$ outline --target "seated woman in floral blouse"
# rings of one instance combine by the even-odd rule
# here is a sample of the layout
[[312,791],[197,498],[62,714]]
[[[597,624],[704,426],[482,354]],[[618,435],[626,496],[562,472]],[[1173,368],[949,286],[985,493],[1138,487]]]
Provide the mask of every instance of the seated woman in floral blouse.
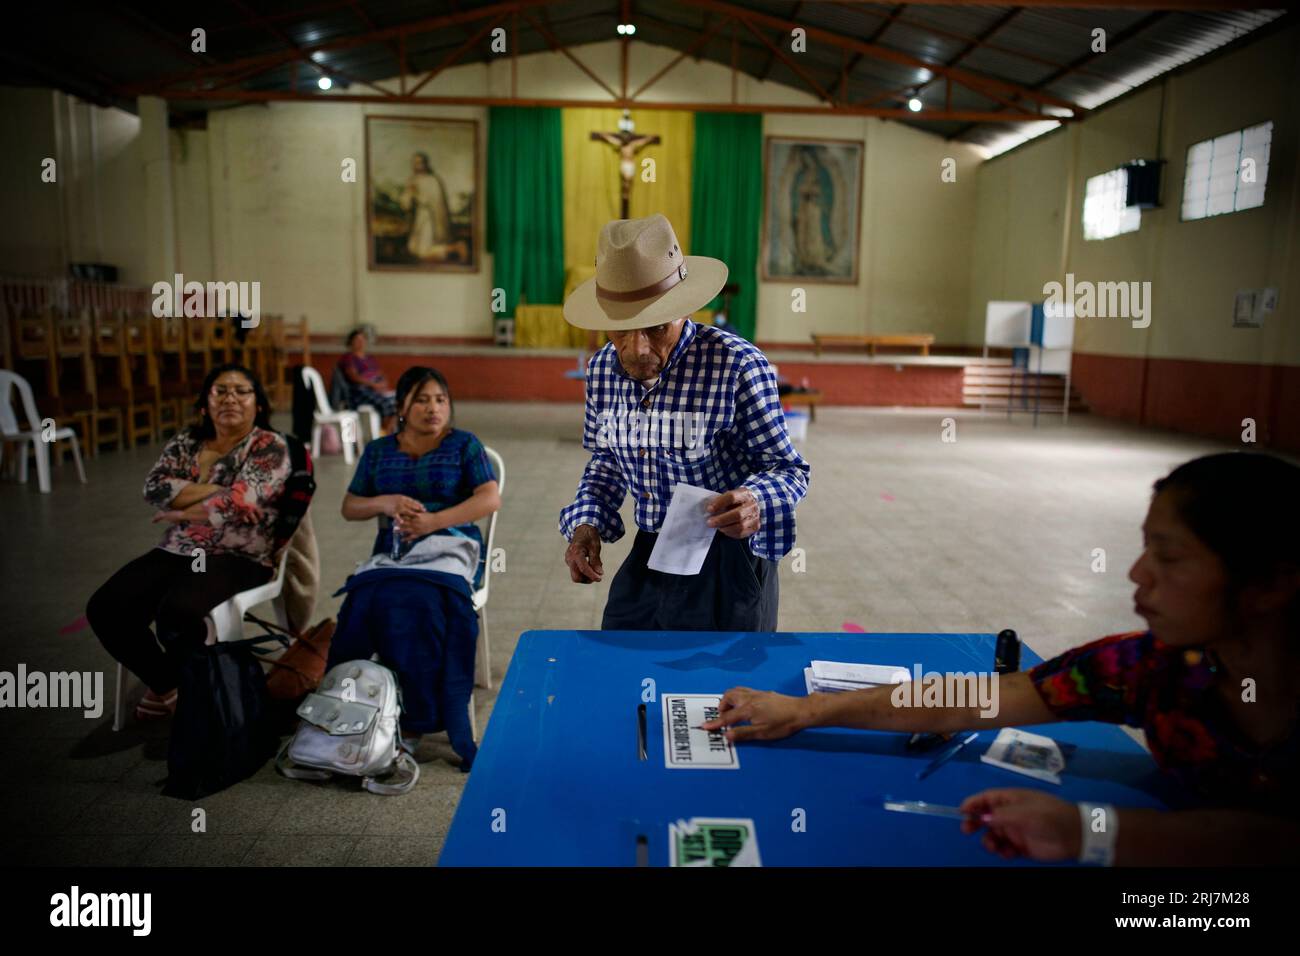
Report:
[[1295,863],[1300,850],[1300,468],[1264,453],[1225,453],[1189,461],[1158,482],[1143,528],[1144,551],[1130,570],[1136,613],[1147,620],[1148,630],[1111,636],[1069,651],[1028,671],[1001,676],[999,713],[985,720],[977,707],[894,708],[889,687],[799,698],[735,687],[724,696],[719,719],[703,724],[708,730],[726,726],[730,740],[775,740],[816,725],[908,732],[947,732],[1071,720],[1095,720],[1141,727],[1156,763],[1183,785],[1183,792],[1197,808],[1164,811],[1072,804],[1036,789],[992,789],[966,798],[963,832],[984,832],[984,847],[1002,856],[1137,865],[1219,865],[1233,863]]
[[215,368],[206,377],[195,405],[201,423],[178,432],[167,443],[145,482],[144,499],[157,510],[154,521],[168,524],[160,545],[121,568],[91,597],[85,613],[94,632],[112,656],[143,681],[150,689],[135,711],[139,719],[167,716],[174,711],[179,677],[178,653],[207,640],[206,616],[210,609],[240,592],[265,583],[273,576],[274,534],[279,515],[276,505],[292,467],[285,439],[269,427],[270,402],[252,371],[230,363]]
[[338,367],[348,384],[348,406],[354,410],[366,404],[375,408],[382,420],[382,428],[385,433],[391,433],[395,419],[397,406],[395,396],[376,360],[366,354],[367,338],[364,330],[356,329],[348,335],[346,342],[348,352],[339,360]]
[[[403,695],[402,732],[405,746],[413,751],[421,735],[445,729],[468,770],[475,752],[468,716],[478,624],[472,601],[473,570],[456,573],[393,571],[392,566],[364,573],[364,567],[344,585],[348,592],[331,645],[329,665],[378,653],[382,662],[396,671]],[[403,373],[397,386],[398,432],[367,444],[342,504],[342,517],[353,522],[380,518],[371,556],[406,552],[415,541],[439,535],[472,540],[481,558],[482,536],[475,522],[499,509],[501,501],[496,477],[481,442],[472,433],[453,427],[453,407],[448,383],[436,369],[416,366]]]

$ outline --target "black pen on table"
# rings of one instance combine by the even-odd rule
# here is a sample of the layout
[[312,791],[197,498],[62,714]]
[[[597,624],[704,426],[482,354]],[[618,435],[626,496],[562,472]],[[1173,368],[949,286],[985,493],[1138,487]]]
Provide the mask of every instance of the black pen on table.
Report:
[[977,737],[979,732],[975,731],[968,734],[937,757],[917,774],[917,780],[925,778],[954,757],[967,745]]
[[[1001,675],[1018,671],[1020,664],[1020,641],[1015,631],[1011,629],[1004,629],[997,634],[995,645],[995,653],[994,672]],[[927,733],[919,732],[911,735],[906,746],[908,750],[928,747],[952,739],[953,734],[943,733]]]

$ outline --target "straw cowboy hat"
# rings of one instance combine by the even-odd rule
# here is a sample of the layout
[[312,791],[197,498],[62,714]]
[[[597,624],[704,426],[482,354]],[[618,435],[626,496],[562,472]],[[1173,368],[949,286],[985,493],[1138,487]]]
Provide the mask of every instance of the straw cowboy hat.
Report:
[[660,213],[645,218],[613,221],[603,226],[599,237],[595,277],[577,287],[564,303],[563,314],[568,323],[583,329],[608,331],[633,330],[656,326],[692,314],[717,296],[728,278],[728,267],[718,259],[683,255],[670,222]]

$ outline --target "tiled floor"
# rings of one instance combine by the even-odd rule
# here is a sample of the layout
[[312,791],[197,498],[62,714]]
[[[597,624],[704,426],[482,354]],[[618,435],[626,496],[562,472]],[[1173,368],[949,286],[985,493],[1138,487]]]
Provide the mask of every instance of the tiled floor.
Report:
[[[1137,626],[1125,573],[1136,555],[1151,482],[1179,462],[1224,446],[1078,415],[1066,428],[1054,420],[1036,430],[1026,421],[939,410],[822,409],[802,447],[812,466],[811,490],[797,517],[803,570],[781,564],[781,629],[837,632],[849,623],[873,631],[992,631],[1011,626],[1044,657],[1096,636]],[[285,780],[268,765],[251,780],[194,804],[158,795],[166,770],[166,726],[130,724],[122,733],[111,732],[113,663],[81,621],[86,600],[114,569],[153,546],[160,532],[140,498],[141,481],[160,449],[156,446],[104,454],[87,465],[89,484],[81,486],[69,465],[56,472],[53,494],[0,481],[0,578],[4,583],[0,670],[96,670],[104,674],[104,713],[94,720],[68,710],[11,710],[0,714],[5,775],[0,782],[0,829],[11,860],[72,864],[434,864],[466,778],[442,734],[421,746],[422,781],[414,792],[400,797],[372,796],[346,781],[321,785]],[[503,454],[508,472],[497,543],[505,549],[506,571],[493,578],[489,610],[494,674],[499,685],[519,633],[528,629],[597,627],[608,584],[580,587],[569,582],[555,525],[583,467],[579,406],[463,403],[457,420]],[[322,590],[315,619],[336,614],[340,600],[328,596],[368,551],[374,529],[337,516],[349,472],[340,456],[320,460],[313,516],[322,555]],[[629,538],[604,550],[610,573],[627,552]],[[479,729],[490,717],[494,694],[478,691]],[[956,442],[941,441],[942,418],[956,418]],[[206,832],[194,833],[194,808],[205,810]],[[1092,571],[1097,548],[1105,550],[1106,572]]]

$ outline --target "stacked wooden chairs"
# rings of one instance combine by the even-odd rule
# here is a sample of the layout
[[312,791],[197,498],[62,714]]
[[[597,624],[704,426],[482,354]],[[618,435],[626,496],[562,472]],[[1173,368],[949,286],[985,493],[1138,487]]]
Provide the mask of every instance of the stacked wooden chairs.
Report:
[[49,306],[16,308],[0,305],[0,367],[15,371],[30,383],[39,414],[77,431],[88,454],[93,457],[104,447],[129,447],[141,441],[157,441],[194,421],[193,400],[204,378],[216,365],[234,361],[251,369],[264,384],[274,407],[287,410],[293,399],[289,365],[311,362],[307,319],[287,323],[282,315],[262,315],[257,326],[241,329],[238,318],[157,317],[140,309],[87,308],[63,311]]

